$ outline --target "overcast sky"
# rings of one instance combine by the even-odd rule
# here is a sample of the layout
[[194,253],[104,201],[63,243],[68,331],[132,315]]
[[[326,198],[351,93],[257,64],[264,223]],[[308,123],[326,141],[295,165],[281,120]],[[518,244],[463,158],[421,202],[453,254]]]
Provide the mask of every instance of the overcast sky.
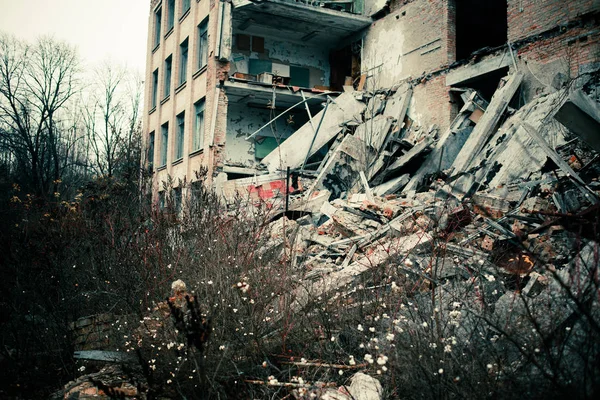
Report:
[[0,30],[14,34],[18,37],[30,41],[41,35],[51,34],[58,38],[76,46],[83,60],[92,65],[104,60],[109,60],[124,64],[143,73],[145,68],[147,27],[150,0],[0,0]]

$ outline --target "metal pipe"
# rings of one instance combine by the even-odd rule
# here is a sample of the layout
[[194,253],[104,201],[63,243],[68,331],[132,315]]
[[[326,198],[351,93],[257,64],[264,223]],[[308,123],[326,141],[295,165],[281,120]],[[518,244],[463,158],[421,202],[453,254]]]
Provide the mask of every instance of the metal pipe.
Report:
[[268,122],[260,128],[247,137],[246,136],[245,140],[249,140],[253,138],[257,134],[272,123],[296,107],[303,104],[309,100],[310,100],[316,97],[324,95],[328,95],[337,92],[329,91],[327,92],[323,92],[299,102],[290,107]]
[[316,130],[314,134],[310,145],[301,168],[303,170],[309,157],[313,146],[319,131],[325,116],[330,102],[330,98],[328,96],[327,101],[324,110]]

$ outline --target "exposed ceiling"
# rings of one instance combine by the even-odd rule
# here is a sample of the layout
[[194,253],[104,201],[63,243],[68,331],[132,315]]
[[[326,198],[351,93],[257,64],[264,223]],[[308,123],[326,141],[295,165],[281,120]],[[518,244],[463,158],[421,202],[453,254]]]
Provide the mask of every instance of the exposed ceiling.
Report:
[[232,15],[234,32],[260,36],[269,36],[306,44],[317,44],[321,46],[334,47],[343,39],[358,31],[367,27],[372,23],[372,19],[368,17],[330,9],[293,2],[287,2],[283,0],[271,0],[259,2],[253,2],[245,0],[235,0]]

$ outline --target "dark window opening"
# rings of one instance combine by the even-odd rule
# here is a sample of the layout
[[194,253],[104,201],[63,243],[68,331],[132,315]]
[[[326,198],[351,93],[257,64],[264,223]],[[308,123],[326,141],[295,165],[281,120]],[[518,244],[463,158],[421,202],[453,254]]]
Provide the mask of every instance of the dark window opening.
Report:
[[329,57],[330,65],[330,86],[332,90],[341,91],[343,90],[343,86],[351,86],[360,76],[361,72],[360,47],[360,43],[354,43],[338,50],[332,50]]
[[485,100],[489,102],[497,89],[501,79],[505,77],[508,73],[508,66],[500,69],[496,70],[461,83],[459,86],[473,89],[479,92],[479,93]]
[[456,10],[456,54],[457,60],[468,58],[474,51],[487,47],[494,47],[504,45],[507,41],[507,0],[455,0]]

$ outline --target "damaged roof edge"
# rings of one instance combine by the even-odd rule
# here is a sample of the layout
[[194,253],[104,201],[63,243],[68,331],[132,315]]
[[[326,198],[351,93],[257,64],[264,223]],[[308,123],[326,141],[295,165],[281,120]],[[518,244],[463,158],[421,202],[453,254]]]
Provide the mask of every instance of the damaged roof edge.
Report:
[[295,18],[307,20],[313,19],[318,15],[336,18],[342,18],[348,21],[352,21],[356,24],[363,25],[360,27],[365,27],[371,24],[373,20],[371,17],[322,7],[317,7],[302,3],[279,0],[251,1],[247,0],[232,0],[233,10],[239,10],[265,12],[276,15],[294,15]]

